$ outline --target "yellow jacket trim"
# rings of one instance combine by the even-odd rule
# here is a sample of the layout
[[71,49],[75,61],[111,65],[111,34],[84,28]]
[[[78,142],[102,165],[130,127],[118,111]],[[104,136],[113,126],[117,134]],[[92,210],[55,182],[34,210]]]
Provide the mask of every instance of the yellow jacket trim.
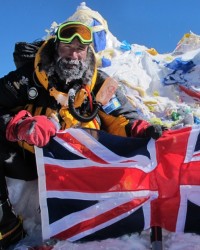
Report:
[[121,115],[117,117],[115,117],[111,115],[109,115],[101,111],[98,112],[100,113],[98,113],[101,119],[102,124],[106,131],[107,132],[111,134],[120,136],[127,137],[126,130],[125,132],[125,127],[129,122],[129,120],[125,118],[125,117]]
[[[45,46],[46,45],[48,40],[46,41],[45,41],[39,49],[37,53],[36,54],[34,63],[34,67],[36,75],[41,84],[43,85],[45,89],[48,89],[48,78],[45,72],[46,71],[39,71],[39,67],[38,65],[40,61],[40,54],[42,50]],[[52,39],[52,38],[53,37],[49,38]]]
[[82,123],[76,120],[70,113],[68,109],[63,107],[63,108],[60,109],[59,113],[62,118],[63,119],[65,123],[65,127],[61,128],[63,129],[66,129],[72,127],[78,127],[96,129],[100,129],[100,127],[98,123],[95,119],[91,121],[86,123]]

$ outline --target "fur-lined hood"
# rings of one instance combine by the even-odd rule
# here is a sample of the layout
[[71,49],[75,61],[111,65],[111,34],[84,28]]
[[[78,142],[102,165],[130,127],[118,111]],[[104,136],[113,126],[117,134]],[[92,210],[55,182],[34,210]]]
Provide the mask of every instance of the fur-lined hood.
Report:
[[[55,77],[59,83],[61,81],[56,73],[55,74],[54,67],[55,58],[54,58],[58,44],[55,42],[55,38],[51,38],[42,46],[41,50],[38,51],[39,57],[37,65],[40,72],[45,72],[47,77],[49,79],[53,77],[55,80]],[[90,45],[88,48],[87,58],[86,59],[88,63],[88,67],[89,67],[87,71],[82,78],[82,82],[91,85],[92,83],[93,78],[96,71],[96,62],[95,53],[92,47]]]

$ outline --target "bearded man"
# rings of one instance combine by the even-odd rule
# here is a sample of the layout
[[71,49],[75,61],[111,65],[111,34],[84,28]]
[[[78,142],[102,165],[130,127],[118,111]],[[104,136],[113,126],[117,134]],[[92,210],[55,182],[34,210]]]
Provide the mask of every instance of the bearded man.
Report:
[[92,46],[93,36],[91,28],[80,22],[67,22],[60,25],[55,35],[48,40],[44,41],[37,53],[33,63],[31,62],[23,65],[0,79],[0,185],[0,249],[5,248],[24,237],[23,222],[13,211],[9,200],[5,176],[25,180],[33,180],[37,178],[36,164],[33,145],[40,147],[44,146],[50,141],[51,137],[56,135],[57,130],[63,130],[72,127],[78,127],[94,129],[101,129],[116,135],[123,136],[152,137],[156,139],[161,135],[162,131],[159,126],[153,126],[141,119],[133,107],[120,89],[118,83],[96,67],[95,53]]

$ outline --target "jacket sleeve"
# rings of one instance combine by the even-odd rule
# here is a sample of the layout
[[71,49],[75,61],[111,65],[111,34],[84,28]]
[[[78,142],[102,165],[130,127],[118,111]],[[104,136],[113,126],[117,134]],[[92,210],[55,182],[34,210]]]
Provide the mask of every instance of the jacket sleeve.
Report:
[[[141,118],[134,107],[125,95],[121,86],[119,85],[114,97],[112,104],[112,100],[106,107],[103,106],[100,111],[99,114],[102,123],[101,128],[109,133],[121,136],[145,137],[145,132],[147,128],[151,125],[146,121]],[[97,84],[95,87],[95,95],[100,88],[102,84],[108,76],[108,75],[103,72],[99,71],[99,74],[97,80]],[[116,107],[114,107],[115,105],[116,103]]]
[[1,108],[10,109],[15,108],[18,106],[22,106],[26,104],[28,100],[28,91],[29,89],[33,83],[32,77],[34,72],[32,64],[29,64],[16,70],[11,72],[0,79],[0,106]]

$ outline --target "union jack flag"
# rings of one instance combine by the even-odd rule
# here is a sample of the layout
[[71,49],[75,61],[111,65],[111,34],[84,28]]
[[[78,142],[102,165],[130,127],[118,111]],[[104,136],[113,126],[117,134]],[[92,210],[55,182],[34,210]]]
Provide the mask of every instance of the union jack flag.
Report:
[[102,131],[72,128],[58,133],[45,148],[35,148],[39,179],[39,189],[43,236],[44,240],[51,238],[66,239],[73,242],[79,240],[92,240],[103,239],[141,231],[152,226],[160,226],[170,231],[200,232],[200,156],[199,152],[200,146],[199,132],[200,127],[195,127],[166,132],[159,140],[121,137],[108,134]]

